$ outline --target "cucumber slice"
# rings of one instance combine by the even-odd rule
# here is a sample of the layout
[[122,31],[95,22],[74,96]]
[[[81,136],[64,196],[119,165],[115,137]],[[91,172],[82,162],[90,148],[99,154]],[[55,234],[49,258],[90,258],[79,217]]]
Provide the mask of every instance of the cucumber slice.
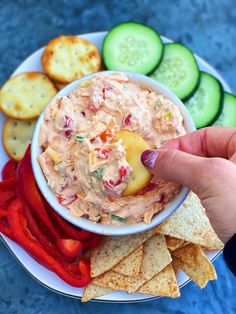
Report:
[[197,63],[193,54],[188,48],[178,43],[173,43],[169,44],[164,44],[164,53],[163,58],[161,63],[151,76],[151,77],[159,82],[168,88],[174,93],[182,100],[186,100],[193,94],[196,89],[198,85],[199,79],[199,71]]
[[219,126],[236,127],[236,96],[233,95],[229,93],[225,92],[224,94],[223,103],[223,108],[222,112],[214,124],[214,125]]
[[216,78],[209,74],[204,72],[200,72],[200,84],[198,88],[194,94],[185,104],[191,115],[195,124],[196,128],[200,128],[211,125],[217,120],[222,111],[223,103],[223,89],[221,84]]
[[142,24],[134,22],[127,22],[116,25],[109,31],[104,40],[102,47],[103,62],[108,70],[118,70],[134,72],[146,75],[152,72],[160,62],[163,54],[163,44],[159,35],[154,29]]

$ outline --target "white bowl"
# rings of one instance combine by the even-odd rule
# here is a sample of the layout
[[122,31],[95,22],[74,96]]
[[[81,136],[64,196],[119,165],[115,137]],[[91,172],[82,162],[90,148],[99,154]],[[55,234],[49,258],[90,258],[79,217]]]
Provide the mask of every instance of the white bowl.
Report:
[[[32,141],[31,151],[32,165],[35,178],[39,188],[47,201],[55,211],[65,219],[74,225],[92,232],[100,234],[117,236],[122,235],[132,234],[145,231],[158,225],[161,223],[174,213],[179,206],[183,203],[189,192],[189,188],[183,187],[178,195],[169,203],[165,207],[162,211],[154,216],[150,224],[140,223],[129,225],[120,226],[106,225],[99,223],[95,223],[85,218],[76,217],[70,214],[67,208],[61,205],[53,193],[48,186],[37,158],[42,151],[38,144],[38,139],[41,125],[44,118],[44,113],[42,113],[37,122]],[[184,119],[184,123],[187,133],[194,131],[195,127],[192,118],[184,105],[177,96],[176,96],[164,86],[150,78],[139,74],[127,72],[121,72],[128,76],[133,81],[142,82],[144,86],[148,86],[160,93],[166,98],[170,100],[179,107]],[[106,71],[104,72],[100,72],[86,76],[71,83],[57,93],[53,100],[58,97],[67,95],[82,82],[91,78],[91,77],[100,75],[105,73],[108,74],[112,74],[120,71]]]

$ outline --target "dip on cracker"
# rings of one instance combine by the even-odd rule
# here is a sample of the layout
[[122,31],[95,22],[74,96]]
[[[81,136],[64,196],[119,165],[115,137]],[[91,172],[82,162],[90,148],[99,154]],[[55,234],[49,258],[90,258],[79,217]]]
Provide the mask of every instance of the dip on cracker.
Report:
[[147,86],[131,80],[124,74],[100,74],[87,81],[84,81],[67,96],[55,99],[46,109],[39,136],[39,146],[44,149],[38,158],[48,185],[63,206],[67,207],[72,214],[105,224],[131,224],[141,222],[150,223],[153,216],[164,208],[165,204],[171,201],[180,190],[180,186],[175,183],[160,181],[156,180],[141,163],[140,158],[142,151],[155,148],[171,139],[184,135],[186,131],[183,125],[183,118],[179,109],[175,104]]

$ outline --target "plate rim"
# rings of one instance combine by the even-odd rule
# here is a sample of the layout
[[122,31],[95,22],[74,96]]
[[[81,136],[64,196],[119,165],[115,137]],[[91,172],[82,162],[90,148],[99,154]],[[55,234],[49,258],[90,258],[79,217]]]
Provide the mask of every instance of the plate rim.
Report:
[[[4,236],[0,232],[0,238],[4,245],[20,265],[30,276],[32,278],[41,285],[50,290],[58,294],[75,299],[81,300],[82,297],[63,292],[55,289],[49,286],[33,275],[30,271],[18,258],[15,253],[10,247],[7,242],[8,238]],[[161,296],[151,296],[146,298],[137,300],[116,300],[94,299],[89,300],[93,302],[104,303],[136,303],[152,301],[157,299],[164,298]],[[217,77],[221,82],[223,86],[225,91],[232,93],[232,89],[229,85],[215,68],[202,58],[193,52],[194,56],[196,57],[197,61],[199,60],[206,67],[210,68],[211,70]],[[10,76],[11,77],[16,75],[18,69],[22,64],[26,62],[33,57],[33,55],[38,53],[43,50],[46,46],[43,46],[33,52],[20,63]],[[100,31],[96,32],[91,32],[82,34],[74,35],[77,36],[83,37],[92,36],[99,36],[106,35],[108,31]],[[210,260],[212,264],[221,254],[223,250],[218,250],[217,254]],[[179,286],[180,289],[192,281],[190,278]],[[162,40],[169,42],[175,42],[167,37],[160,35]]]

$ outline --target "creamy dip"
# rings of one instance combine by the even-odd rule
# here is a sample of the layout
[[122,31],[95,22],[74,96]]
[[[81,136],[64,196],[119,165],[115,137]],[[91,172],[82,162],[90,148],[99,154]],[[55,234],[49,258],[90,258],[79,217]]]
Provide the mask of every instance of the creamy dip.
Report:
[[178,184],[153,179],[146,188],[134,195],[126,197],[122,195],[132,175],[132,168],[126,160],[126,151],[121,141],[112,142],[115,132],[124,129],[137,133],[154,149],[169,140],[186,134],[181,113],[178,107],[158,93],[147,86],[130,80],[125,74],[101,74],[83,82],[67,96],[57,98],[46,108],[39,136],[39,146],[44,149],[38,158],[49,187],[57,197],[60,203],[76,216],[85,217],[95,222],[100,222],[106,224],[128,224],[140,222],[150,223],[153,215],[162,210],[167,202],[173,199],[180,189]]

